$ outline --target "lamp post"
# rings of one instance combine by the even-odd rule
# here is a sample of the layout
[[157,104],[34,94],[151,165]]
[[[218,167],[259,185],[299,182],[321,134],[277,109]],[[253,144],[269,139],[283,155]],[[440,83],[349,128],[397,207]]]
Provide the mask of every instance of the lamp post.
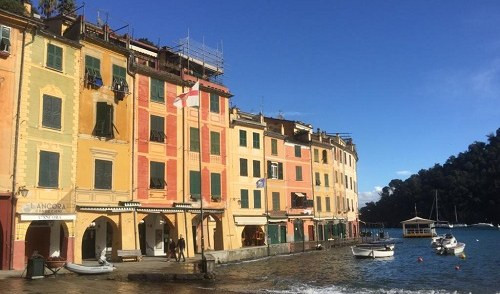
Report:
[[25,187],[27,186],[20,186],[18,189],[17,193],[16,194],[18,198],[19,196],[20,195],[24,198],[28,196],[29,190]]

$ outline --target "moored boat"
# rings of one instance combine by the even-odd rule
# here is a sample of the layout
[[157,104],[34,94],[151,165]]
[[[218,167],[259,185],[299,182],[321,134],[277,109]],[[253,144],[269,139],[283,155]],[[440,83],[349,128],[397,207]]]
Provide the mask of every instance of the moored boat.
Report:
[[452,255],[457,255],[463,252],[465,247],[465,243],[461,243],[457,242],[456,238],[451,234],[447,234],[443,237],[435,239],[435,245],[434,243],[432,244],[435,249],[436,253],[443,255],[449,254]]
[[85,275],[100,274],[111,273],[115,268],[114,266],[110,264],[106,265],[92,266],[86,266],[78,264],[70,263],[66,263],[65,268],[70,271],[79,274]]
[[351,249],[354,256],[358,258],[377,258],[390,257],[394,255],[394,251],[395,245],[393,244],[379,245],[381,244],[358,244],[360,245],[351,246]]
[[495,229],[495,226],[491,223],[476,223],[478,224],[474,224],[470,225],[470,227],[480,229]]

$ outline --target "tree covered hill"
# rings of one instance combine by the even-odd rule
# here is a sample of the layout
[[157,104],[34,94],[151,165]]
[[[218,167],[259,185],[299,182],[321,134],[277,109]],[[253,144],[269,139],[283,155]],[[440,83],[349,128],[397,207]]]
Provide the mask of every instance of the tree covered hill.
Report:
[[[487,136],[488,142],[475,142],[469,146],[467,151],[461,153],[456,156],[451,156],[443,165],[437,164],[426,170],[422,170],[405,180],[393,179],[380,193],[380,201],[367,203],[365,207],[360,209],[360,219],[369,222],[383,222],[388,226],[395,227],[400,226],[400,222],[415,216],[415,204],[420,217],[429,218],[436,190],[438,191],[439,219],[455,222],[455,205],[457,210],[458,222],[465,223],[492,222],[496,224],[500,222],[500,127],[495,133]],[[435,220],[435,209],[431,218]]]

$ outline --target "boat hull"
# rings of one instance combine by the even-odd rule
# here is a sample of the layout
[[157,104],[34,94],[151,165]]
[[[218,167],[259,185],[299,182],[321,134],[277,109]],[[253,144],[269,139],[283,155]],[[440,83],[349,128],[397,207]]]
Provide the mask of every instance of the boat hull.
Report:
[[86,266],[78,264],[68,263],[65,266],[67,270],[68,270],[75,273],[83,275],[88,275],[103,274],[110,273],[115,269],[112,265],[92,266]]
[[358,258],[379,258],[390,257],[394,255],[394,246],[393,244],[391,249],[391,247],[382,246],[384,247],[356,246],[352,246],[351,249],[354,256]]

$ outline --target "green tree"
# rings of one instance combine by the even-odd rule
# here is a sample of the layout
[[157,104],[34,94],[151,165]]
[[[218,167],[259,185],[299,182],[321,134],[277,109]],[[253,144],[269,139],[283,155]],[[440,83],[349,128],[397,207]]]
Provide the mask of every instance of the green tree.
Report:
[[0,0],[0,9],[4,10],[17,14],[25,14],[26,12],[24,6],[21,2],[22,1],[14,0]]
[[73,0],[59,0],[57,5],[57,9],[60,14],[74,14],[74,11],[76,7],[75,1]]
[[44,16],[47,18],[48,18],[56,11],[57,5],[57,0],[39,0],[39,6],[38,6],[43,16]]

